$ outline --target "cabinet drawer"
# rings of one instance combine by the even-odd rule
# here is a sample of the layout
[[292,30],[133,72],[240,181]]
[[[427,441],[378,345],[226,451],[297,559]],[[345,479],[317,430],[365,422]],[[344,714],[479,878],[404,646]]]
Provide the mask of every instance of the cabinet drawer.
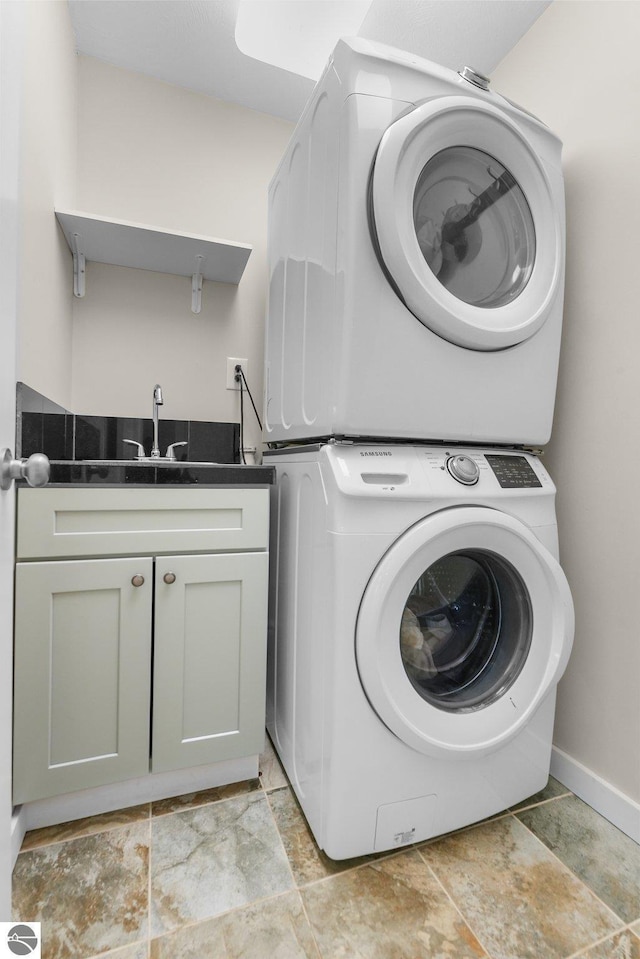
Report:
[[40,489],[21,488],[18,492],[17,559],[88,557],[193,552],[206,552],[267,549],[269,489],[201,488],[158,489],[154,488],[49,488]]

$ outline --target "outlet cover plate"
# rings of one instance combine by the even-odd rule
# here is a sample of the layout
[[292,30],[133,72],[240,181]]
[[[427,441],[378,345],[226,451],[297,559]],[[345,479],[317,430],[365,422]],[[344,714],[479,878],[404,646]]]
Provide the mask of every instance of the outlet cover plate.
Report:
[[248,368],[248,362],[247,358],[226,357],[226,390],[240,390],[240,383],[235,381],[235,366],[239,364],[242,368],[244,375],[247,380],[249,379]]

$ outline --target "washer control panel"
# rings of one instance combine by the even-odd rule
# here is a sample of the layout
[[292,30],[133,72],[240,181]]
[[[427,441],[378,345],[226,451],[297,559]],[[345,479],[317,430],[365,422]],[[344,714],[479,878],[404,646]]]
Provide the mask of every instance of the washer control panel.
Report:
[[437,485],[439,489],[453,488],[453,481],[469,489],[470,494],[479,491],[486,492],[497,487],[504,490],[517,491],[547,490],[553,488],[553,484],[541,463],[533,454],[516,451],[487,450],[475,448],[448,447],[440,448],[417,448],[419,457],[423,459],[433,479],[437,473],[447,478],[444,486]]
[[[443,496],[466,502],[487,496],[511,496],[554,493],[553,483],[538,459],[532,454],[516,450],[487,449],[456,446],[411,446],[402,444],[364,443],[342,441],[319,447],[338,488],[345,496],[412,501],[425,498]],[[286,450],[270,453],[269,458],[280,455],[297,459],[306,452],[303,448],[297,452]],[[305,454],[312,458],[318,450],[311,450]]]
[[524,456],[517,455],[487,454],[485,458],[496,477],[501,488],[509,489],[542,487],[542,484],[527,460]]

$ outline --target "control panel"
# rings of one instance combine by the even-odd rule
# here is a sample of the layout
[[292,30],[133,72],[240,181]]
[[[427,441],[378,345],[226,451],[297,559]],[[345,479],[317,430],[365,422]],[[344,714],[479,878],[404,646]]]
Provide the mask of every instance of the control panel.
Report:
[[542,484],[536,474],[525,457],[517,455],[485,454],[486,459],[495,475],[501,487],[506,489],[542,487]]
[[416,448],[432,474],[438,472],[448,476],[449,483],[453,488],[452,480],[471,489],[478,486],[484,493],[497,487],[506,490],[527,490],[547,488],[553,485],[540,462],[533,455],[516,452],[486,451],[472,448],[448,447]]
[[517,493],[538,490],[553,491],[553,484],[539,461],[532,455],[516,451],[486,450],[468,447],[438,447],[385,444],[340,442],[323,447],[337,486],[347,496],[408,500],[437,496],[457,496],[467,503],[469,497],[491,495],[501,490]]

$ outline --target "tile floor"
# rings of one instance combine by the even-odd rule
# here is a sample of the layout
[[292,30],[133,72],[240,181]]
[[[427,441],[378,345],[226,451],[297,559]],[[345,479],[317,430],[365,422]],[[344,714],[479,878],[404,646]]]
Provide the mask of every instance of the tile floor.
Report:
[[43,957],[50,959],[226,959],[570,959],[640,959],[640,847],[552,779],[541,793],[501,816],[447,836],[391,853],[336,864],[317,850],[269,743],[260,764],[262,778],[28,833],[14,871],[14,918],[43,922]]

